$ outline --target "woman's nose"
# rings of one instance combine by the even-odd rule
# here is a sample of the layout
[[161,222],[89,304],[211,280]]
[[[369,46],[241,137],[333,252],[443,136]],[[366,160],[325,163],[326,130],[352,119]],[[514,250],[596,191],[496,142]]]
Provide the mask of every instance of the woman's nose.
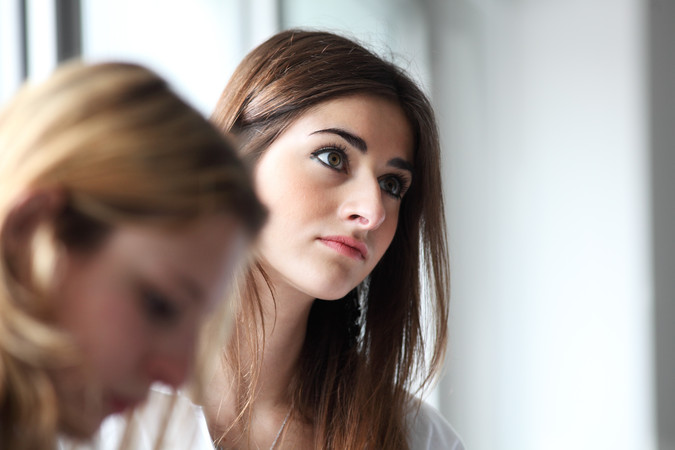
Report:
[[355,222],[359,228],[366,230],[373,230],[378,228],[384,221],[386,217],[386,211],[383,203],[382,192],[377,179],[373,177],[368,177],[367,179],[355,181],[347,192],[346,197],[342,203],[340,209],[340,215],[343,219]]

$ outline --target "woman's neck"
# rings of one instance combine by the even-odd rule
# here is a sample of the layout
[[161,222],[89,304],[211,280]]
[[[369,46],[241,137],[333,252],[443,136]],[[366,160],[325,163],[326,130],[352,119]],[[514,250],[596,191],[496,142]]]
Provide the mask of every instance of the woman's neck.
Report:
[[[259,386],[260,390],[256,402],[260,404],[268,403],[273,404],[288,402],[288,388],[295,372],[300,354],[304,343],[309,313],[314,299],[283,283],[276,282],[272,274],[271,283],[274,287],[274,292],[273,296],[265,284],[258,284],[263,310],[265,325],[265,337]],[[242,348],[242,352],[249,352],[241,354],[250,354],[250,349]]]
[[[268,271],[268,280],[274,292],[270,292],[267,284],[258,273],[254,276],[262,307],[265,331],[265,340],[258,339],[259,348],[262,353],[259,375],[253,409],[254,416],[287,414],[291,399],[288,388],[291,384],[305,339],[308,316],[314,299],[279,280],[275,273]],[[209,385],[212,389],[204,408],[210,423],[216,428],[220,428],[231,422],[240,412],[235,410],[237,392],[242,387],[235,384],[239,378],[232,371],[237,369],[233,367],[222,367],[215,375]],[[248,367],[251,358],[256,357],[246,338],[240,340],[239,353],[241,367]],[[251,297],[244,301],[255,301]]]

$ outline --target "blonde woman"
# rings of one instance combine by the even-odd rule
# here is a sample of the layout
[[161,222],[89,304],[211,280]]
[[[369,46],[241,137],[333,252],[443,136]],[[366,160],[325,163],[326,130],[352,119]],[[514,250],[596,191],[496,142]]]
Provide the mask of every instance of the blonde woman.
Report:
[[93,435],[107,415],[131,410],[147,398],[150,385],[157,381],[175,389],[192,377],[196,350],[205,318],[224,308],[223,296],[239,259],[261,225],[265,214],[252,189],[248,174],[220,133],[171,91],[160,77],[137,65],[115,63],[92,65],[73,63],[60,69],[42,85],[24,87],[0,115],[0,440],[3,449],[54,449],[59,435],[83,440]]

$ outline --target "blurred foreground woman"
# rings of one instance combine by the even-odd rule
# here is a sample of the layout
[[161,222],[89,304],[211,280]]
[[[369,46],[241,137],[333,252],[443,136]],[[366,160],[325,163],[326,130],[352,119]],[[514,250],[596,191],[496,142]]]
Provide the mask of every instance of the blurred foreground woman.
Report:
[[[222,299],[238,263],[266,216],[252,189],[250,177],[220,133],[169,89],[160,77],[137,65],[114,63],[91,65],[72,63],[61,68],[43,84],[24,87],[0,114],[0,441],[3,449],[54,449],[59,435],[82,440],[92,436],[106,416],[132,409],[147,397],[151,383],[158,381],[175,389],[191,378],[206,316],[222,318],[227,306]],[[216,342],[220,342],[223,326],[218,327]]]

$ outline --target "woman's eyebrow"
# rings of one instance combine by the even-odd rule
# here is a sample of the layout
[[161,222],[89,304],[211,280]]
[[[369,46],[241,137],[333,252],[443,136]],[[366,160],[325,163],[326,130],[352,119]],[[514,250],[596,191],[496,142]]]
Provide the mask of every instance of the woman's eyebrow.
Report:
[[401,158],[394,158],[390,160],[386,163],[390,166],[398,168],[404,170],[409,171],[412,175],[414,172],[414,166],[409,162]]
[[367,153],[367,146],[366,141],[361,138],[345,130],[338,128],[328,128],[326,129],[318,130],[309,134],[312,135],[322,133],[328,133],[335,134],[341,137],[345,140],[351,145],[359,150],[363,153]]

